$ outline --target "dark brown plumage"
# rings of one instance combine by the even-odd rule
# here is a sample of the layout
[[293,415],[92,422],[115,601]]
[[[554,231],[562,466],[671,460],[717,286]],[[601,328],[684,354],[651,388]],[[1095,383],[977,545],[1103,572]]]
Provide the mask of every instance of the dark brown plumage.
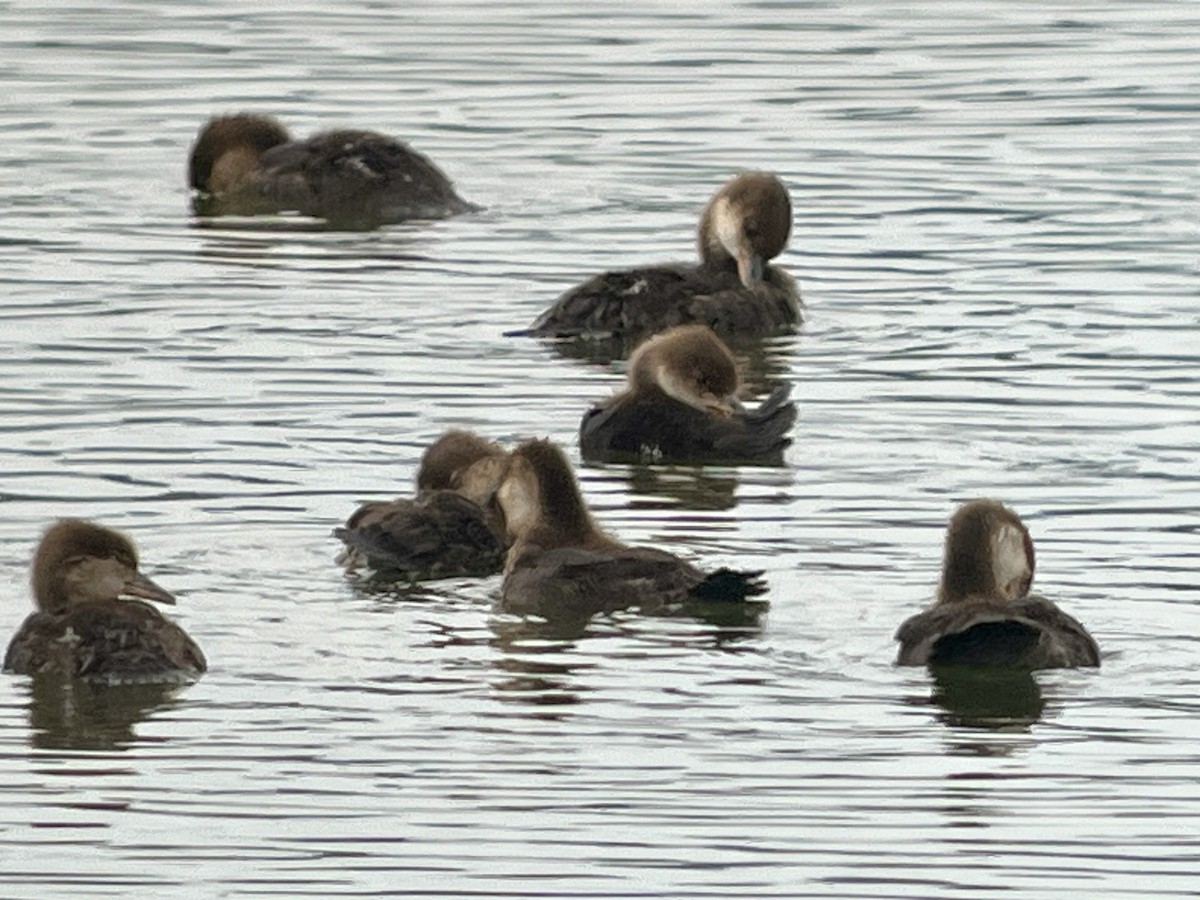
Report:
[[767,264],[785,248],[790,231],[792,215],[790,199],[782,181],[768,172],[747,172],[736,176],[714,194],[701,216],[698,231],[699,265],[669,265],[603,273],[564,294],[528,328],[510,334],[598,340],[619,339],[631,345],[650,335],[677,325],[693,323],[705,324],[727,339],[751,339],[791,332],[800,320],[799,294],[792,278],[784,270]]
[[692,601],[743,601],[766,590],[759,573],[723,569],[707,574],[666,551],[628,546],[599,530],[590,515],[566,458],[558,447],[546,440],[527,441],[515,450],[497,494],[513,543],[507,558],[501,600],[502,610],[519,615],[535,615],[549,619],[584,620],[598,613],[636,607],[645,612],[662,612]]
[[1028,594],[1035,568],[1033,544],[1026,528],[1014,511],[992,500],[977,500],[963,505],[952,518],[947,531],[943,571],[937,599],[931,607],[903,622],[895,638],[901,643],[897,661],[901,665],[951,664],[956,665],[985,665],[1032,669],[1099,666],[1099,648],[1083,625],[1045,598]]
[[736,363],[727,346],[705,325],[689,325],[672,328],[643,342],[630,357],[627,389],[586,412],[580,424],[580,449],[584,459],[604,461],[705,462],[780,464],[784,449],[792,442],[787,435],[796,417],[796,406],[788,400],[790,387],[781,385],[755,410],[746,410],[736,398],[741,386]]
[[201,650],[182,629],[145,602],[118,598],[131,595],[174,604],[174,597],[137,571],[137,557],[132,543],[122,535],[84,520],[63,520],[48,528],[33,559],[32,580],[37,611],[28,617],[13,638],[5,655],[4,670],[22,674],[55,674],[117,683],[190,680],[208,668]]
[[374,580],[412,582],[455,577],[491,575],[501,570],[507,545],[502,518],[492,501],[507,454],[500,446],[468,431],[449,430],[425,451],[417,476],[418,496],[363,504],[335,534],[347,547],[339,559],[350,570],[364,564],[374,570]]
[[431,160],[400,141],[368,130],[336,130],[318,134],[304,140],[293,140],[283,126],[271,117],[246,113],[212,118],[199,132],[189,162],[189,184],[198,193],[194,205],[198,215],[253,215],[293,211],[348,227],[368,227],[415,218],[442,218],[478,208],[458,197],[449,179]]

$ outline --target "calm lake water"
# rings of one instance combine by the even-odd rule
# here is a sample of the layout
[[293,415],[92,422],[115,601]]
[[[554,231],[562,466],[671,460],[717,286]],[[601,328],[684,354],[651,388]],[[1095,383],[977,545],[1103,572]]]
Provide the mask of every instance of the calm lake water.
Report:
[[[1200,868],[1200,447],[1200,204],[1200,6],[1192,2],[874,2],[639,4],[27,2],[0,3],[0,586],[3,641],[30,610],[26,566],[42,527],[61,514],[94,518],[134,536],[149,574],[181,597],[173,612],[209,654],[211,672],[185,689],[107,692],[0,677],[0,893],[5,897],[88,896],[806,897],[1195,896]],[[785,469],[582,467],[581,482],[602,523],[626,540],[670,548],[694,561],[767,570],[770,611],[745,623],[618,616],[577,635],[551,635],[492,614],[498,578],[382,595],[361,590],[334,567],[332,529],[362,500],[408,493],[421,448],[451,425],[506,441],[546,434],[571,448],[583,408],[621,384],[621,365],[589,363],[501,333],[526,324],[564,289],[603,268],[690,258],[698,209],[729,173],[748,166],[778,171],[794,195],[796,229],[781,262],[800,279],[808,311],[801,334],[771,344],[764,369],[792,383],[802,411]],[[332,233],[293,219],[198,224],[189,218],[184,163],[194,132],[211,112],[272,111],[301,134],[342,124],[383,129],[429,153],[486,213],[365,233]],[[1100,672],[1049,672],[983,691],[892,666],[894,627],[933,595],[945,519],[958,501],[996,495],[1024,514],[1039,549],[1039,587],[1089,626],[1105,651]]]

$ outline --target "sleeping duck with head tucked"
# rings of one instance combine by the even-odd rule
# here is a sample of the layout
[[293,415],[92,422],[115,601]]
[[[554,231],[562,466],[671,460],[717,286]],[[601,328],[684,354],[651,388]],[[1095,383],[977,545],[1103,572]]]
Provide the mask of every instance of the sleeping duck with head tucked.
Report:
[[213,117],[202,127],[190,152],[189,185],[196,193],[192,207],[201,216],[272,214],[291,211],[327,221],[334,226],[370,227],[417,218],[443,218],[479,208],[459,198],[448,178],[430,159],[398,140],[370,131],[342,129],[320,133],[304,140],[293,139],[281,123],[269,116],[243,113]]
[[741,602],[766,591],[759,572],[739,572],[724,568],[708,573],[663,550],[631,547],[602,531],[595,523],[581,495],[569,463],[559,446],[541,438],[520,444],[513,452],[496,494],[512,543],[506,559],[500,606],[503,611],[522,616],[534,615],[549,620],[585,620],[596,614],[635,607],[649,613],[668,611],[691,600]]
[[951,518],[946,535],[943,569],[937,598],[929,608],[903,622],[895,636],[900,645],[897,662],[901,665],[950,665],[997,666],[1027,670],[1100,666],[1099,647],[1083,625],[1046,598],[1029,594],[1034,572],[1034,548],[1027,528],[1015,512],[995,500],[977,500],[962,505]]
[[789,400],[790,386],[782,384],[754,410],[746,410],[737,398],[741,386],[737,363],[726,345],[705,324],[673,327],[642,342],[629,358],[627,389],[587,411],[580,424],[580,450],[585,459],[603,461],[690,462],[778,464],[791,440],[788,434],[796,418],[796,405]]
[[182,628],[164,617],[156,608],[133,597],[174,605],[175,597],[139,572],[136,550],[128,537],[87,521],[66,518],[51,526],[45,533],[32,561],[32,584],[37,610],[26,619],[9,645],[3,667],[5,671],[28,675],[51,674],[111,683],[191,681],[208,668],[202,651]]
[[346,546],[338,559],[350,572],[362,567],[373,569],[375,581],[413,582],[468,576],[486,576],[500,572],[508,544],[501,515],[493,499],[507,461],[507,452],[497,444],[467,430],[450,429],[425,450],[417,474],[417,497],[365,503],[334,533]]
[[800,295],[790,274],[769,262],[786,248],[792,221],[792,208],[787,189],[779,178],[767,172],[749,171],[735,176],[715,193],[703,211],[698,228],[699,264],[659,266],[603,273],[566,292],[529,327],[509,334],[599,340],[618,340],[630,345],[655,333],[680,324],[703,323],[727,339],[754,339],[792,332],[800,320]]

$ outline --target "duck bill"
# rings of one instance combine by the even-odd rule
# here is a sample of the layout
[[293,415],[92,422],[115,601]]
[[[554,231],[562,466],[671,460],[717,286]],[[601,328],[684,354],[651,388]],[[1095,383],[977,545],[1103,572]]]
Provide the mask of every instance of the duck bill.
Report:
[[763,280],[764,262],[760,255],[747,251],[738,255],[737,260],[739,277],[744,287],[752,289]]
[[135,573],[125,584],[121,590],[122,595],[136,597],[170,605],[176,605],[176,599],[174,595],[159,586],[147,577],[139,573]]
[[736,401],[720,398],[711,397],[705,398],[704,405],[704,409],[711,415],[721,418],[727,418],[732,416],[736,410]]

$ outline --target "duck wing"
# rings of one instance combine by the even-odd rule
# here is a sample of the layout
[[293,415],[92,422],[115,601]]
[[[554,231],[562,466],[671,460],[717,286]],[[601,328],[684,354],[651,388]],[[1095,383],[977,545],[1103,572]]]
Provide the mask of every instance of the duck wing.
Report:
[[776,465],[781,464],[783,451],[792,442],[788,435],[797,415],[796,405],[789,400],[791,385],[780,385],[755,409],[737,412],[727,417],[716,416],[683,403],[658,391],[620,398],[587,411],[581,420],[579,437],[581,453],[585,459],[600,461],[661,462],[710,462]]
[[9,646],[4,665],[6,670],[24,674],[56,674],[112,683],[188,681],[207,670],[207,663],[201,650],[185,631],[148,604],[130,600],[113,600],[80,605],[58,615],[37,612],[28,617]]
[[906,620],[895,634],[900,646],[897,663],[901,665],[922,665],[935,664],[997,666],[1031,669],[1098,666],[1100,662],[1098,646],[1082,625],[1046,598],[1029,596],[1014,603],[1001,603],[984,599],[959,601],[935,606]]
[[758,573],[720,569],[708,575],[668,552],[648,548],[598,549],[558,548],[518,559],[507,575],[502,589],[501,608],[516,615],[537,615],[547,619],[585,620],[596,614],[636,608],[645,613],[663,613],[691,600],[712,601],[740,601],[766,591]]
[[427,157],[401,142],[372,131],[340,130],[318,134],[306,140],[280,145],[263,153],[254,181],[259,191],[283,209],[291,209],[336,223],[368,225],[409,219],[442,217],[476,208],[459,198],[445,174]]
[[441,489],[417,498],[365,504],[351,516],[344,527],[333,532],[348,548],[348,558],[356,561],[360,555],[382,577],[409,582],[444,578],[492,575],[502,569],[506,543],[492,526],[488,514],[478,505],[453,491]]

